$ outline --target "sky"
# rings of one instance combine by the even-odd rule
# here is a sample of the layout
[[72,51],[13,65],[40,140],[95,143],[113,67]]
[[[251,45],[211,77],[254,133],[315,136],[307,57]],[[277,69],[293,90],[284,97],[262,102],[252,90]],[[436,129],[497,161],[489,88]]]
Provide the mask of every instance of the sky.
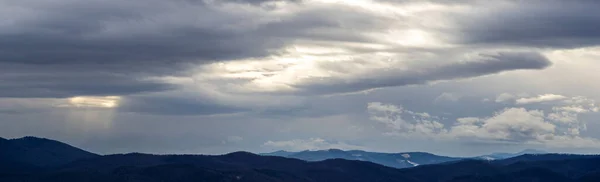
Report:
[[158,0],[5,0],[0,3],[0,137],[11,138],[34,136],[56,139],[101,154],[136,152],[155,153],[219,154],[237,151],[264,152],[279,150],[298,151],[336,148],[388,152],[424,151],[443,155],[468,156],[496,152],[514,152],[529,148],[545,150],[551,152],[600,153],[600,83],[600,13],[596,13],[600,2],[589,0],[533,0],[529,1],[501,0],[496,1],[468,0],[447,1],[437,0]]

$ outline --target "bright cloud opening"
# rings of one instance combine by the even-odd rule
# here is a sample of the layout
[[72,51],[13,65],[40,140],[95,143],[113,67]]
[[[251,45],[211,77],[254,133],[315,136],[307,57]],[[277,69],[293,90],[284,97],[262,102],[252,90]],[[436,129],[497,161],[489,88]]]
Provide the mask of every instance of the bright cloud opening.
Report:
[[68,106],[72,107],[93,108],[115,108],[119,106],[119,102],[121,101],[121,97],[117,96],[106,96],[102,97],[98,96],[76,96],[78,97],[73,97],[68,99],[69,104]]

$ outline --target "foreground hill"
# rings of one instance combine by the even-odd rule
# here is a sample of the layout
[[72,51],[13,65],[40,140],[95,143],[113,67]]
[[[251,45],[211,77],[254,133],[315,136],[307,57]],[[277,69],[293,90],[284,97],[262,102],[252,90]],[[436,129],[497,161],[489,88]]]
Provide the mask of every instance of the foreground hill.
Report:
[[226,181],[236,181],[259,182],[267,181],[278,182],[311,182],[315,181],[332,182],[354,182],[371,181],[392,182],[417,181],[405,175],[399,170],[368,162],[354,161],[336,159],[317,162],[307,162],[302,160],[279,157],[262,156],[245,152],[236,152],[231,154],[216,156],[190,155],[168,155],[130,154],[109,155],[78,161],[56,168],[49,169],[42,173],[36,173],[25,175],[11,175],[0,179],[0,181],[17,181],[25,179],[27,181],[152,181],[209,181],[213,182]]
[[22,165],[31,167],[35,166],[37,167],[56,166],[82,159],[97,157],[99,155],[88,152],[61,142],[42,138],[30,137],[22,137],[24,138],[13,139],[7,140],[9,139],[0,138],[0,161],[4,161],[0,166],[6,166],[9,161],[13,165]]
[[435,182],[444,181],[457,182],[516,181],[520,182],[541,181],[573,182],[596,181],[600,170],[600,157],[596,156],[560,155],[545,155],[527,156],[528,160],[519,162],[471,160],[466,160],[434,165],[426,165],[412,168],[402,169],[391,168],[369,162],[334,159],[316,162],[309,162],[295,159],[272,156],[261,156],[245,152],[236,152],[231,154],[216,156],[190,155],[170,155],[128,154],[111,155],[81,160],[59,167],[47,169],[43,172],[34,172],[27,174],[0,175],[0,181],[43,181],[47,182],[60,181],[151,181],[195,181],[226,182],[230,181],[263,182],[368,182],[376,181],[383,182]]
[[299,159],[307,161],[321,161],[329,159],[342,159],[351,160],[368,161],[390,167],[399,168],[404,168],[413,167],[421,165],[434,164],[460,160],[463,158],[440,156],[428,153],[422,152],[389,153],[367,152],[368,151],[355,150],[345,151],[337,149],[330,149],[328,150],[307,151],[295,152],[279,151],[271,153],[264,153],[260,155],[269,156],[278,156]]
[[[245,152],[237,152],[224,155],[211,156],[207,155],[155,155],[134,153],[99,156],[94,154],[86,155],[79,150],[58,150],[52,146],[65,146],[51,141],[43,145],[28,145],[35,142],[17,145],[9,140],[1,139],[0,146],[12,151],[11,147],[43,146],[31,151],[27,156],[40,152],[38,160],[49,161],[56,165],[41,165],[38,161],[28,160],[8,160],[4,153],[14,154],[4,151],[0,163],[0,181],[5,182],[73,182],[77,181],[96,182],[112,181],[119,182],[132,182],[136,181],[153,182],[165,181],[190,182],[342,182],[486,182],[529,182],[534,181],[579,182],[598,181],[600,174],[600,156],[586,155],[542,154],[524,155],[502,160],[455,160],[439,164],[425,165],[410,168],[398,169],[360,160],[330,159],[319,161],[307,161],[276,156],[263,156]],[[54,156],[62,156],[57,159],[46,159],[48,151],[53,151]],[[33,141],[42,142],[36,137]]]

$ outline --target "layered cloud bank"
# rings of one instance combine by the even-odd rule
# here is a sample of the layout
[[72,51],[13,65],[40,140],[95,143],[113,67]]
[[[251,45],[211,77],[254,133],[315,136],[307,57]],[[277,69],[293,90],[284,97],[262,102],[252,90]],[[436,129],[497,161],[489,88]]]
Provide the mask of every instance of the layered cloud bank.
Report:
[[[79,141],[103,151],[135,144],[152,152],[161,146],[186,146],[185,142],[175,144],[171,141],[186,137],[198,138],[208,153],[238,149],[263,150],[266,145],[290,147],[290,143],[307,148],[322,148],[318,141],[346,147],[380,148],[390,142],[409,143],[414,142],[391,137],[415,134],[462,143],[482,143],[557,146],[595,146],[597,135],[590,131],[600,128],[592,118],[599,109],[594,106],[597,95],[599,45],[597,1],[457,1],[353,0],[205,0],[143,1],[91,0],[84,3],[73,0],[24,0],[0,2],[0,30],[0,118],[6,125],[7,135],[40,134],[69,141],[83,138],[58,134],[73,126],[78,133],[95,132],[97,136]],[[140,142],[150,140],[141,130],[152,131],[165,139],[163,145]],[[229,135],[243,138],[245,142],[231,142]],[[415,145],[415,149],[441,150]],[[327,131],[341,128],[337,135]],[[116,143],[117,138],[131,138]]]
[[[436,25],[421,25],[418,19],[432,20],[439,15],[415,17],[432,12],[440,14],[453,14],[473,8],[467,5],[449,5],[414,2],[398,5],[385,2],[360,0],[353,3],[341,1],[195,1],[146,2],[94,1],[86,3],[64,0],[52,2],[28,1],[4,3],[4,14],[13,17],[0,25],[1,48],[6,51],[1,57],[4,76],[2,97],[65,97],[85,95],[128,95],[177,89],[181,85],[156,78],[190,77],[222,87],[224,81],[242,91],[269,91],[320,94],[329,94],[367,90],[376,88],[428,83],[434,81],[466,78],[520,69],[543,69],[551,64],[545,57],[534,50],[527,52],[508,50],[495,50],[494,46],[482,50],[470,48],[470,44],[456,44],[437,37]],[[448,27],[462,26],[447,18]],[[198,70],[188,68],[198,66]]]

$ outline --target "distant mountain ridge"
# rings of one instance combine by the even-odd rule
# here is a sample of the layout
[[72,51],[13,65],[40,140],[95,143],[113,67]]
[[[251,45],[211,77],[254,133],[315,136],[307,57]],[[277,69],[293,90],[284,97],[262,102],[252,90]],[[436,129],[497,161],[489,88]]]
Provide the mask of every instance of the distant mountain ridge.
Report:
[[[548,154],[526,154],[511,158],[495,160],[483,160],[476,158],[467,158],[436,164],[422,165],[401,169],[389,167],[369,161],[365,159],[375,160],[383,155],[392,161],[401,157],[406,160],[423,162],[417,158],[429,159],[433,154],[413,152],[390,154],[353,150],[349,151],[335,150],[309,151],[304,153],[284,152],[280,151],[275,153],[281,155],[300,154],[315,157],[344,157],[353,156],[351,160],[339,158],[316,161],[309,161],[286,157],[258,155],[247,152],[236,152],[223,155],[157,155],[136,153],[107,155],[96,155],[60,142],[41,138],[28,137],[21,139],[0,139],[0,181],[5,182],[103,182],[107,181],[116,182],[162,182],[166,181],[189,182],[360,182],[521,182],[597,182],[600,176],[600,155]],[[355,160],[358,156],[365,160]],[[15,151],[24,153],[17,155]]]
[[312,151],[308,150],[297,152],[291,152],[282,150],[269,153],[262,153],[259,155],[272,156],[276,156],[294,158],[309,161],[321,161],[329,159],[340,159],[353,160],[368,161],[390,167],[399,168],[404,168],[413,167],[421,165],[436,164],[467,159],[497,160],[509,158],[527,154],[545,154],[546,152],[537,150],[529,149],[516,153],[497,153],[474,157],[455,157],[441,156],[424,152],[414,152],[392,153],[369,152],[358,150],[351,150],[347,151],[336,149],[330,149],[326,150],[318,150]]
[[433,154],[421,152],[392,153],[387,153],[369,152],[358,150],[345,151],[337,149],[330,149],[328,150],[308,151],[304,151],[285,156],[287,157],[300,159],[308,161],[321,161],[329,159],[339,159],[354,160],[374,162],[375,163],[390,167],[401,168],[414,167],[420,165],[432,164],[460,160],[460,158],[447,157],[443,156],[438,156]]
[[549,153],[544,151],[532,149],[526,149],[522,151],[515,153],[494,153],[486,155],[475,157],[476,158],[487,160],[496,160],[510,158],[519,156],[527,154],[547,154]]

